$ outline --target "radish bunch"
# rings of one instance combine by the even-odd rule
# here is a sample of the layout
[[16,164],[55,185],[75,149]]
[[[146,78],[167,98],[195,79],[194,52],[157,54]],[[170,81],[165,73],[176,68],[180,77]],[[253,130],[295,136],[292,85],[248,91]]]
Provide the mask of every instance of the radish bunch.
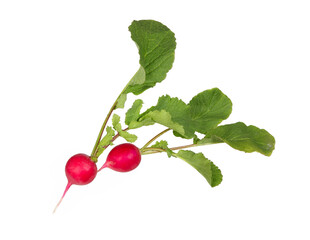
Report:
[[[201,152],[198,153],[184,149],[196,146],[224,143],[237,150],[245,152],[257,152],[269,157],[275,148],[275,138],[265,130],[257,127],[239,122],[224,125],[220,125],[222,121],[228,118],[232,110],[232,102],[220,89],[214,88],[205,90],[197,94],[187,103],[176,97],[171,97],[167,94],[160,97],[156,104],[141,112],[143,101],[137,98],[126,112],[124,121],[121,121],[121,117],[115,113],[115,110],[124,108],[128,94],[138,95],[151,88],[165,79],[167,74],[172,67],[174,60],[176,44],[174,33],[167,27],[159,22],[151,20],[133,21],[129,28],[132,40],[138,45],[140,59],[140,68],[121,92],[110,109],[100,130],[93,149],[90,155],[82,154],[77,154],[71,157],[66,164],[65,171],[68,181],[64,193],[55,209],[55,211],[72,185],[86,185],[94,180],[98,172],[107,167],[118,172],[127,172],[136,168],[141,163],[141,155],[165,153],[170,157],[180,158],[197,170],[213,188],[222,182],[222,174],[219,168]],[[143,127],[148,127],[158,123],[166,128],[150,139],[140,148],[132,144],[139,138],[130,131]],[[182,138],[191,142],[186,145],[170,147],[166,140],[154,141],[168,132],[172,132],[177,139]],[[105,163],[97,170],[98,159],[103,152],[115,142],[121,136],[126,142],[114,147],[107,156]],[[186,82],[182,80],[178,82],[178,86]],[[198,138],[198,132],[202,137]],[[121,127],[125,123],[126,127]]]
[[127,172],[132,170],[136,168],[140,163],[141,159],[141,155],[139,149],[134,145],[129,143],[125,143],[119,145],[112,149],[108,156],[104,165],[98,170],[96,163],[91,160],[91,157],[85,154],[77,154],[71,157],[67,162],[65,167],[65,171],[68,182],[62,197],[56,206],[53,212],[55,212],[67,192],[72,185],[86,185],[90,183],[94,180],[96,176],[99,171],[106,167],[119,172]]

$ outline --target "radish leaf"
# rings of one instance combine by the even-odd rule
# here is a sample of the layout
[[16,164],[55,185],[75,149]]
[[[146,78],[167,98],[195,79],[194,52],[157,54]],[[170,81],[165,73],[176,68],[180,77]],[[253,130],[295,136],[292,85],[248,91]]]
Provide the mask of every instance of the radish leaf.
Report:
[[217,88],[212,88],[214,89],[206,90],[193,97],[189,104],[190,110],[190,114],[192,121],[193,126],[197,132],[205,134],[209,130],[217,126],[221,122],[225,119],[227,119],[230,114],[232,110],[232,104],[229,98],[225,95]]
[[127,141],[133,143],[131,142],[135,142],[137,140],[137,136],[133,134],[131,134],[126,131],[122,130],[122,127],[120,121],[120,116],[116,114],[114,114],[112,118],[112,123],[113,127],[119,134],[122,137]]
[[159,98],[157,105],[150,108],[139,116],[138,120],[139,124],[135,122],[134,126],[138,127],[155,123],[159,123],[172,129],[175,136],[189,139],[195,137],[195,132],[205,133],[210,129],[215,128],[218,124],[229,116],[232,110],[232,104],[229,98],[218,89],[214,88],[209,90],[204,91],[193,97],[189,104],[186,104],[181,100],[177,98],[172,98],[167,95]]
[[115,107],[116,109],[119,108],[124,108],[125,103],[127,99],[127,94],[122,94],[118,97],[117,102],[117,103]]
[[124,93],[129,93],[131,92],[137,95],[154,86],[155,84],[164,80],[174,61],[174,55],[176,44],[174,33],[171,30],[161,23],[153,20],[142,20],[138,21],[133,21],[128,30],[131,32],[131,37],[136,44],[139,50],[140,60],[140,67],[139,69],[130,81]]
[[173,155],[174,156],[179,158],[185,161],[197,170],[208,182],[211,186],[212,187],[214,187],[218,185],[222,182],[222,175],[220,170],[213,162],[208,159],[201,153],[196,153],[192,151],[186,150],[180,150],[178,153]]
[[195,131],[192,127],[191,121],[189,113],[189,107],[181,100],[177,98],[172,98],[166,95],[159,98],[157,105],[150,108],[146,111],[142,113],[138,121],[150,123],[158,123],[172,129],[176,132],[181,135],[185,138],[190,138],[194,137],[194,133]]
[[136,128],[135,124],[133,123],[136,123],[140,115],[140,111],[142,107],[143,103],[144,102],[140,99],[136,99],[131,108],[127,110],[125,118],[125,122],[129,127],[131,129]]
[[255,151],[267,156],[271,155],[275,147],[275,140],[273,136],[265,130],[256,127],[252,125],[248,126],[241,122],[237,122],[237,123],[219,126],[208,133],[205,138],[204,138],[196,143],[199,144],[208,141],[215,143],[224,142],[236,149],[242,151],[249,153]]
[[163,140],[162,139],[159,143],[158,140],[153,146],[152,144],[151,148],[160,148],[166,151],[166,152],[169,158],[170,157],[173,155],[173,151],[169,148],[168,149],[168,145],[167,141]]

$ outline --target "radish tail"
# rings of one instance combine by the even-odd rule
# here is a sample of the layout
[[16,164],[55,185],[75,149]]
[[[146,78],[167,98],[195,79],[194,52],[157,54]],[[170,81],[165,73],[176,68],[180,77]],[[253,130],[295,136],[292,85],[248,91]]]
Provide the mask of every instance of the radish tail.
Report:
[[68,182],[68,183],[62,196],[60,200],[57,204],[53,212],[54,214],[56,210],[61,203],[63,199],[70,187],[71,187],[72,183]]
[[108,167],[108,165],[106,161],[104,164],[97,172],[101,171],[102,169]]

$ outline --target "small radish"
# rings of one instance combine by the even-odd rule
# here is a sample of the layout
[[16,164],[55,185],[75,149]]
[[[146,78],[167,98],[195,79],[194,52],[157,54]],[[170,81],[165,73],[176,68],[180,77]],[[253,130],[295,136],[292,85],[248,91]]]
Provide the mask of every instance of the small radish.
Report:
[[121,172],[126,172],[130,171],[134,169],[140,164],[141,158],[141,154],[139,148],[138,148],[134,145],[129,143],[125,143],[117,146],[112,149],[108,155],[105,163],[98,171],[98,172],[104,168],[107,167],[113,170]]
[[79,185],[85,185],[93,181],[96,176],[97,172],[97,167],[96,165],[87,154],[77,154],[73,156],[72,156],[67,162],[65,169],[66,176],[68,180],[68,183],[63,194],[63,195],[58,203],[55,208],[54,211],[55,212],[57,208],[60,204],[66,193],[68,191],[72,184]]

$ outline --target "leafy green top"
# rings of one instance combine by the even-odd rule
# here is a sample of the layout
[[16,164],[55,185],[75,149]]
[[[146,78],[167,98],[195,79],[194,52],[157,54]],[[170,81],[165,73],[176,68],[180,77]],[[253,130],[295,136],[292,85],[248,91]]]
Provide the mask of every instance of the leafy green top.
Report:
[[214,89],[206,90],[193,97],[189,104],[190,110],[190,115],[192,120],[192,124],[196,131],[201,133],[206,134],[208,130],[212,129],[218,125],[219,123],[228,118],[231,113],[232,109],[232,103],[230,99],[225,95],[217,88],[212,88]]
[[143,20],[139,21],[133,21],[128,30],[131,32],[131,37],[136,44],[139,50],[140,60],[140,68],[130,81],[126,90],[125,93],[131,92],[137,95],[154,86],[155,84],[164,80],[168,71],[171,69],[174,60],[176,44],[174,33],[164,25],[158,22],[151,20]]
[[220,170],[213,162],[208,159],[201,153],[196,153],[192,151],[185,150],[181,150],[175,155],[179,158],[182,159],[188,163],[198,171],[207,180],[211,187],[214,187],[220,184],[222,181],[223,176]]
[[[233,124],[223,125],[211,130],[204,138],[205,139],[200,140],[200,143],[207,141],[215,143],[219,143],[224,142],[236,149],[245,152],[250,153],[255,151],[267,156],[271,155],[275,147],[275,140],[273,136],[264,129],[260,129],[252,125],[248,126],[241,122],[238,122]],[[199,143],[199,141],[195,143]]]
[[[140,110],[142,106],[142,100],[135,102],[130,110],[127,112],[126,123],[130,128],[136,128],[157,123],[161,124],[174,130],[177,136],[190,139],[194,137],[196,132],[205,133],[216,126],[230,115],[232,108],[232,104],[228,97],[221,92],[217,87],[209,90],[204,91],[193,97],[189,104],[184,103],[183,101],[177,98],[172,98],[168,95],[160,97],[156,105],[150,108],[143,113],[139,115]],[[132,117],[133,111],[135,118]]]
[[[115,113],[112,118],[112,126],[105,127],[114,109],[124,108],[128,93],[139,94],[163,81],[173,64],[176,45],[174,34],[170,29],[161,23],[153,20],[133,21],[129,28],[132,40],[136,43],[139,50],[140,60],[140,67],[113,104],[101,129],[91,156],[93,161],[97,161],[100,154],[120,136],[129,142],[137,141],[137,136],[127,131],[156,123],[167,127],[167,129],[158,134],[145,144],[140,150],[142,154],[148,154],[166,152],[168,156],[182,159],[198,171],[208,182],[213,188],[222,182],[222,174],[218,167],[201,153],[179,149],[210,144],[225,143],[235,149],[249,153],[257,152],[267,156],[271,155],[275,147],[275,138],[265,130],[252,125],[248,126],[241,122],[223,125],[218,125],[224,120],[228,118],[232,111],[232,102],[226,95],[217,88],[202,91],[195,96],[187,103],[178,98],[167,95],[160,96],[156,104],[141,112],[143,101],[138,98],[126,112],[125,123],[128,127],[123,129],[120,116]],[[151,143],[171,129],[175,136],[193,140],[193,144],[170,148],[166,140],[161,140],[151,145]],[[197,137],[196,133],[204,134],[201,140]],[[106,128],[106,136],[101,136]]]

